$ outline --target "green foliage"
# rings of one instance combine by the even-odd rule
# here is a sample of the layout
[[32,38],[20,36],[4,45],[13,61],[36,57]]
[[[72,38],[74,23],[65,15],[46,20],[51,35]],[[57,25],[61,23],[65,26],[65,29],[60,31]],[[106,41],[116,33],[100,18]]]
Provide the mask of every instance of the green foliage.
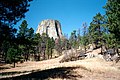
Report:
[[[83,24],[83,35],[80,35],[80,30],[78,30],[78,35],[75,29],[70,36],[69,40],[66,38],[60,39],[56,39],[54,42],[54,39],[49,37],[47,34],[43,33],[42,35],[38,34],[35,34],[33,28],[28,28],[28,25],[26,20],[23,21],[19,28],[18,34],[17,31],[17,29],[13,28],[13,25],[17,23],[20,20],[25,17],[25,13],[29,10],[28,7],[30,6],[29,2],[33,0],[0,0],[0,53],[4,54],[6,60],[11,63],[16,62],[20,57],[24,56],[24,59],[28,60],[30,53],[34,54],[35,55],[43,55],[45,60],[45,58],[47,54],[49,59],[50,54],[52,59],[52,50],[55,48],[60,54],[63,50],[68,49],[72,48],[70,47],[77,48],[82,45],[82,46],[86,47],[87,45],[91,43],[95,43],[97,46],[101,46],[103,45],[108,48],[116,48],[120,47],[120,0],[108,0],[105,6],[104,7],[106,11],[106,15],[104,15],[104,16],[99,13],[94,16],[92,22],[91,22],[87,33],[87,25],[85,24]],[[17,33],[17,37],[16,34],[16,32]]]
[[46,54],[48,55],[48,59],[50,54],[52,59],[52,51],[54,48],[54,39],[53,38],[49,38],[48,36],[46,44]]
[[76,48],[77,43],[77,39],[76,30],[74,30],[71,34],[70,38],[69,39],[70,43],[73,48]]
[[90,37],[91,41],[90,39],[91,42],[96,44],[98,46],[102,45],[102,41],[103,37],[102,34],[103,36],[105,27],[103,26],[104,24],[104,17],[99,13],[97,14],[95,14],[97,15],[93,17],[93,21],[90,23],[89,32]]
[[32,41],[33,49],[33,53],[36,54],[41,52],[41,47],[42,39],[39,33],[38,33],[34,35],[33,42]]
[[13,48],[9,48],[7,52],[7,61],[11,62],[9,63],[15,62],[15,59],[17,55],[17,49]]
[[48,59],[50,54],[51,42],[49,36],[47,39],[46,46],[46,54],[48,55]]
[[9,53],[8,49],[12,47],[10,46],[14,46],[12,45],[18,42],[17,41],[16,35],[17,29],[13,28],[14,24],[15,24],[20,20],[25,17],[25,13],[29,10],[28,7],[30,6],[29,2],[33,0],[0,0],[0,54],[2,54],[4,59],[6,60],[7,54],[8,56],[7,52]]
[[33,51],[34,49],[33,50],[34,44],[33,46],[34,41],[33,43],[34,39],[34,31],[31,27],[30,29],[26,27],[28,26],[28,25],[26,20],[24,20],[21,25],[20,25],[18,34],[17,35],[18,39],[18,43],[20,47],[18,48],[22,49],[20,50],[24,52],[23,53],[27,62],[29,54],[29,53]]
[[88,35],[84,35],[86,36],[81,36],[80,46],[84,46],[84,47],[88,45],[89,44],[89,40],[88,37],[89,39]]
[[[43,52],[48,51],[47,53],[52,55],[52,50],[54,47],[55,43],[53,38],[49,38],[46,34],[41,35],[39,34],[34,34],[34,32],[33,28],[28,28],[28,25],[26,20],[23,21],[19,28],[19,30],[16,37],[16,34],[17,30],[11,27],[15,24],[20,20],[25,17],[25,13],[29,10],[28,7],[30,6],[29,2],[33,1],[31,0],[8,0],[4,1],[6,0],[1,0],[0,3],[0,34],[0,53],[6,54],[5,55],[6,59],[10,62],[14,62],[13,61],[17,56],[18,53],[20,57],[21,56],[24,56],[24,59],[28,60],[28,58],[30,54],[30,53],[39,54],[43,51]],[[13,47],[11,49],[11,46],[15,46]],[[43,43],[44,45],[41,44]],[[17,49],[17,54],[16,52]]]
[[71,48],[71,46],[68,39],[64,38],[63,40],[62,38],[61,44],[62,50],[67,50]]
[[29,2],[33,0],[0,0],[0,17],[1,15],[0,19],[0,23],[3,23],[11,25],[15,24],[20,20],[25,17],[25,13],[30,10],[27,8],[30,6]]
[[[115,44],[117,48],[120,44],[120,0],[108,0],[105,6],[104,7],[106,11],[107,21],[107,26],[109,30],[109,31],[112,36],[111,42],[114,43],[115,43]],[[113,47],[115,47],[114,45]]]
[[56,39],[55,42],[55,48],[58,52],[60,56],[62,52],[62,40],[60,39]]
[[79,47],[81,44],[81,40],[82,38],[80,34],[80,29],[78,29],[77,38],[77,46]]

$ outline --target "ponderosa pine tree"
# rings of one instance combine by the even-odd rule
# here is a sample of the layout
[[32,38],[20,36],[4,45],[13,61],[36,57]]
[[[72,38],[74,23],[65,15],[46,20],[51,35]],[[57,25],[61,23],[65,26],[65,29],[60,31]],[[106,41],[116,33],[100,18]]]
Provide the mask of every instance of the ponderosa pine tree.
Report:
[[51,59],[52,57],[53,50],[55,47],[55,42],[53,38],[53,36],[50,41],[50,49]]
[[77,46],[77,39],[76,30],[72,30],[74,31],[71,33],[70,39],[69,37],[70,44],[73,48],[77,48],[76,44]]
[[87,30],[87,24],[85,22],[83,25],[83,39],[82,37],[83,41],[83,44],[85,52],[86,53],[87,40],[87,35],[86,37],[87,32],[86,28]]
[[[34,33],[33,43],[32,41],[33,46],[32,44],[34,56],[35,60],[39,61],[40,59],[42,49],[41,46],[42,39],[39,33],[35,34]],[[36,55],[38,55],[38,58],[36,60]]]
[[111,37],[110,40],[112,41],[109,41],[113,44],[110,46],[115,48],[116,46],[116,48],[120,47],[120,0],[108,0],[105,6],[104,7],[106,11],[107,21],[107,26],[111,36],[109,37]]
[[58,52],[59,55],[61,55],[62,51],[62,40],[60,38],[56,38],[55,41],[55,48]]
[[7,33],[3,33],[8,30],[5,30],[9,28],[10,29],[12,30],[9,30],[10,31],[14,30],[14,28],[11,27],[23,18],[25,17],[25,13],[30,10],[27,8],[31,5],[28,3],[33,0],[0,0],[0,42],[1,42],[0,45],[1,47],[2,44],[1,43],[3,43],[5,37],[10,35],[2,35]]
[[99,46],[100,47],[101,46],[102,48],[102,38],[103,40],[102,35],[104,31],[103,32],[104,28],[103,26],[104,22],[104,17],[99,13],[97,14],[95,14],[97,15],[93,17],[93,20],[90,24],[89,29],[89,33],[91,38],[90,38],[92,43],[95,43],[96,47]]
[[[12,39],[13,36],[15,36],[16,29],[12,27],[15,25],[13,24],[15,24],[23,18],[25,17],[25,13],[29,10],[28,7],[30,6],[29,2],[33,0],[0,0],[0,54],[4,56],[2,57],[6,57],[7,51],[10,46],[9,47],[10,42],[13,42]],[[7,43],[7,47],[5,47],[6,45]]]
[[30,10],[27,8],[30,6],[29,2],[33,0],[0,0],[0,27],[2,23],[3,24],[9,24],[9,26],[15,24],[20,20],[25,17],[25,13]]
[[28,25],[26,20],[24,20],[21,25],[20,25],[18,34],[17,34],[19,45],[19,46],[23,52],[21,53],[24,54],[25,59],[27,62],[30,52],[30,51],[32,48],[32,44],[34,37],[34,31],[31,27],[30,29],[26,27],[28,26]]
[[27,36],[28,28],[27,27],[28,25],[26,20],[24,20],[21,25],[20,24],[19,30],[17,35],[18,41],[19,46],[22,52],[21,53],[24,57],[25,60],[27,57],[27,50],[26,46],[27,48],[27,43],[28,41]]
[[80,32],[81,32],[79,27],[77,34],[77,46],[79,47],[81,44],[81,36]]
[[51,45],[50,47],[51,43],[50,39],[51,38],[47,37],[46,45],[46,49],[45,52],[48,56],[48,60],[49,59],[50,53],[50,49]]

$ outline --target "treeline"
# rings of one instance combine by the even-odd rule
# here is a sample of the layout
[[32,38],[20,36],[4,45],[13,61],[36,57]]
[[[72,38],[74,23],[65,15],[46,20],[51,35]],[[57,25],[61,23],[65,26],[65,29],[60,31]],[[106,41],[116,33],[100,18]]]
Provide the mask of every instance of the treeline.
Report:
[[[30,57],[34,57],[32,58],[36,61],[43,60],[47,59],[52,58],[53,49],[56,49],[57,50],[59,55],[61,55],[62,50],[64,50],[68,48],[68,44],[66,39],[65,38],[61,39],[58,39],[60,38],[54,40],[54,39],[49,37],[48,35],[44,33],[41,36],[38,32],[38,34],[34,33],[34,32],[33,28],[28,28],[28,25],[26,20],[24,20],[19,27],[18,32],[17,29],[13,29],[8,27],[10,26],[3,27],[6,29],[2,29],[0,30],[5,33],[0,34],[3,36],[3,42],[1,43],[0,50],[1,50],[0,53],[2,54],[2,58],[4,59],[6,63],[14,63],[14,67],[15,65],[15,63],[19,61],[25,61],[30,60]],[[5,34],[5,38],[4,36]]]
[[[55,39],[51,38],[46,34],[43,33],[42,35],[36,34],[34,32],[33,28],[28,28],[28,25],[26,20],[23,21],[19,27],[19,29],[18,30],[14,28],[14,25],[23,18],[25,17],[25,13],[30,10],[27,8],[30,6],[30,2],[33,0],[10,0],[1,0],[0,3],[0,61],[4,61],[10,63],[14,63],[14,67],[17,61],[28,61],[31,55],[35,57],[35,60],[42,60],[52,58],[53,49],[56,49],[61,56],[62,51],[67,49],[74,48],[79,48],[79,46],[83,46],[86,52],[86,46],[89,44],[95,44],[96,48],[100,47],[102,48],[103,46],[107,48],[105,49],[113,48],[117,50],[120,46],[120,1],[118,0],[108,0],[106,4],[103,8],[106,10],[106,14],[102,15],[99,13],[98,13],[94,16],[92,21],[88,27],[86,23],[83,24],[82,29],[78,29],[78,31],[74,30],[71,34],[69,38],[65,35],[62,39]],[[42,57],[44,59],[41,59],[41,55]],[[82,35],[81,33],[82,31]]]
[[[91,44],[95,44],[96,48],[101,47],[102,49],[103,45],[106,49],[108,49],[112,48],[113,49],[117,52],[120,47],[120,1],[118,0],[108,0],[105,6],[103,6],[103,10],[104,8],[106,12],[107,13],[103,15],[99,13],[98,13],[94,16],[92,22],[91,21],[90,26],[87,26],[87,25],[85,22],[81,28],[83,29],[81,30],[82,29],[78,29],[78,31],[74,30],[71,34],[70,38],[70,42],[74,48],[75,47],[82,46],[86,48],[86,45]],[[80,35],[80,30],[83,33],[81,34]]]

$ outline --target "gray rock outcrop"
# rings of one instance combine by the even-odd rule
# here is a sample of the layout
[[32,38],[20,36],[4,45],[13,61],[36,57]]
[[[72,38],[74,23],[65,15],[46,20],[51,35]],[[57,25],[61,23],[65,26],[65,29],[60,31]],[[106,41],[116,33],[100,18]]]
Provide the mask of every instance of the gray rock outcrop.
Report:
[[116,63],[120,60],[120,56],[116,51],[115,49],[108,49],[105,53],[104,51],[103,58],[107,61],[115,61]]
[[36,33],[40,33],[41,36],[44,32],[45,33],[50,37],[52,38],[53,36],[54,39],[58,38],[62,38],[63,35],[62,34],[61,25],[59,21],[55,20],[51,20],[47,19],[49,20],[43,20],[38,26]]

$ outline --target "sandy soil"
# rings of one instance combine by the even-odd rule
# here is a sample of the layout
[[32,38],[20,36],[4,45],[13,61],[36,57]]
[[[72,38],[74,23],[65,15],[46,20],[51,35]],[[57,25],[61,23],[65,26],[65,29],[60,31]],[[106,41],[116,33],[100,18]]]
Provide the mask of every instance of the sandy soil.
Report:
[[[10,75],[6,75],[2,76],[0,75],[0,79],[4,78],[5,77],[18,76],[26,74],[31,74],[29,73],[35,72],[47,70],[51,70],[52,68],[52,71],[57,70],[58,70],[58,68],[61,68],[60,70],[58,71],[54,73],[54,78],[50,71],[46,72],[50,75],[48,77],[47,75],[47,80],[49,79],[51,80],[55,79],[53,80],[120,80],[120,62],[116,63],[118,64],[113,65],[113,62],[107,62],[100,58],[93,58],[81,60],[73,61],[68,62],[60,63],[59,62],[63,56],[60,56],[60,57],[53,59],[41,61],[36,62],[34,61],[30,61],[22,63],[16,64],[16,67],[14,68],[10,67],[13,66],[9,64],[1,66],[0,67],[0,74],[5,73],[14,72],[21,72],[18,74]],[[64,74],[60,72],[60,73],[58,72],[61,71],[62,68],[64,68],[65,68],[64,70]],[[93,53],[97,53],[97,49],[96,51],[92,52]]]

